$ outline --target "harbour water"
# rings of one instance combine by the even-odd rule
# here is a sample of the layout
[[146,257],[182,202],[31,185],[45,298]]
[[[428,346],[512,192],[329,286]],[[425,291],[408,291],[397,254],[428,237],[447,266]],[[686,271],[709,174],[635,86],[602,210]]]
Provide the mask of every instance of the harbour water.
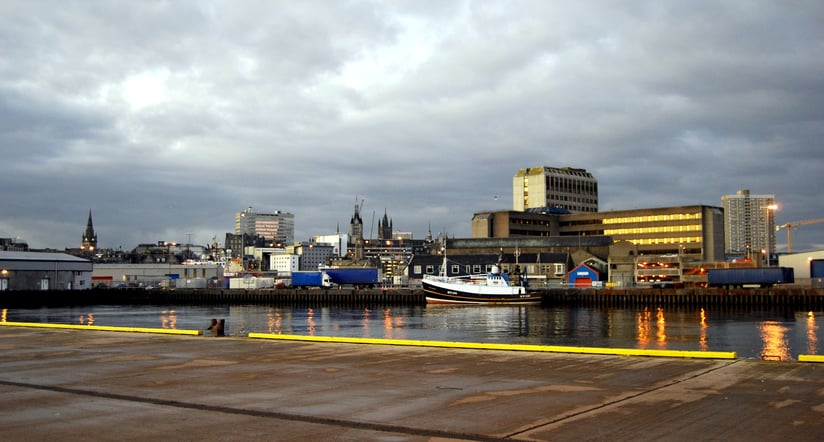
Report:
[[700,309],[675,309],[553,308],[538,306],[439,306],[352,308],[338,307],[279,307],[256,305],[199,306],[186,305],[150,306],[97,305],[72,307],[0,309],[0,321],[78,324],[183,329],[206,329],[211,318],[226,319],[226,335],[243,337],[250,332],[286,334],[422,340],[622,348],[667,349],[699,351],[735,351],[739,357],[769,360],[796,360],[799,354],[824,354],[824,313],[763,310],[716,311]]

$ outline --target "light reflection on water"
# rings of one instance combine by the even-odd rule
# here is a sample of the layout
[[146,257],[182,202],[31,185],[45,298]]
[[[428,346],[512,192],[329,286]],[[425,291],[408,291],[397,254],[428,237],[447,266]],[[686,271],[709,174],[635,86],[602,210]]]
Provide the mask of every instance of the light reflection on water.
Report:
[[58,323],[205,330],[211,318],[226,318],[226,335],[243,337],[250,332],[281,334],[494,343],[706,351],[735,351],[739,357],[772,360],[794,360],[800,354],[821,354],[824,314],[809,312],[744,311],[740,312],[652,308],[636,309],[546,308],[539,306],[488,306],[372,307],[367,308],[240,306],[102,306],[0,310],[0,321]]

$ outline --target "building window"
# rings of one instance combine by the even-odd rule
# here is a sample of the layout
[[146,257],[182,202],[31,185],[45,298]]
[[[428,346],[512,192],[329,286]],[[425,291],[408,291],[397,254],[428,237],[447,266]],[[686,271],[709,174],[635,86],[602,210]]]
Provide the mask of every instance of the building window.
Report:
[[553,266],[554,269],[553,272],[555,276],[562,276],[566,273],[565,270],[565,265],[561,263],[554,263]]

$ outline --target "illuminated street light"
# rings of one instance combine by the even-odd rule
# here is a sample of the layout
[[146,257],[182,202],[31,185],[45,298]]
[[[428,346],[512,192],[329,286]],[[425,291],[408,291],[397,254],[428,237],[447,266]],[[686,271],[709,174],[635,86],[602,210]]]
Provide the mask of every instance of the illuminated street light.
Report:
[[771,239],[774,234],[774,229],[771,225],[775,224],[770,222],[771,218],[771,212],[778,210],[779,206],[775,204],[771,204],[764,207],[766,211],[766,223],[765,230],[766,234],[765,257],[766,266],[769,267],[771,263],[770,262],[770,253]]
[[172,246],[176,246],[177,244],[173,242],[172,243],[166,242],[164,242],[164,244],[167,248],[167,254],[168,274],[167,272],[168,278],[167,289],[171,289],[171,282],[172,278],[171,269],[171,248]]

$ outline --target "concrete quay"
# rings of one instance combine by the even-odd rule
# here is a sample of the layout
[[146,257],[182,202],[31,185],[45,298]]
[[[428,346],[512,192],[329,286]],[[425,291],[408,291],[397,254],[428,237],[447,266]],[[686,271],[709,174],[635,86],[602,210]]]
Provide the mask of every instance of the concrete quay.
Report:
[[247,440],[432,441],[461,440],[820,440],[824,430],[824,364],[818,363],[645,357],[314,342],[17,327],[0,327],[0,427],[3,440]]

